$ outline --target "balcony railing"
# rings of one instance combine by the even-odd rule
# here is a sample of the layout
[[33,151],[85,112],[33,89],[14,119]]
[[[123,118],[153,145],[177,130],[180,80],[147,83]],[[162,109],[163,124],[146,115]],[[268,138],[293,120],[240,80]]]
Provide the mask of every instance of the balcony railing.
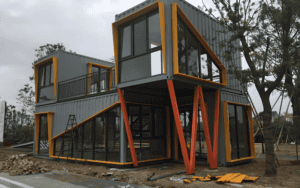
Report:
[[92,73],[61,82],[58,83],[58,100],[69,99],[67,98],[77,97],[103,92],[112,91],[110,90],[116,89],[115,74],[115,70],[104,70],[106,71],[100,73],[98,72]]

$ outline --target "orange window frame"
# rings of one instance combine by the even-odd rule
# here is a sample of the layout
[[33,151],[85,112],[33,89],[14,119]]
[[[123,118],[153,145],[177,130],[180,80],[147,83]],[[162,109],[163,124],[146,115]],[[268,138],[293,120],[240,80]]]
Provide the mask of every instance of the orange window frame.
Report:
[[[176,75],[187,78],[211,84],[222,86],[226,86],[227,84],[227,72],[225,67],[215,54],[195,27],[192,23],[180,8],[177,3],[173,3],[172,6],[172,30],[173,50],[173,74]],[[208,80],[201,78],[195,77],[188,75],[180,73],[179,74],[178,57],[178,37],[177,26],[178,22],[177,15],[179,15],[187,26],[198,40],[202,46],[203,46],[219,68],[221,69],[222,75],[222,83],[219,83]]]
[[39,66],[46,63],[50,61],[52,61],[53,65],[54,85],[54,98],[56,101],[57,91],[57,57],[52,57],[50,58],[49,58],[38,63],[34,65],[34,71],[35,87],[35,92],[36,104],[37,102],[38,91],[38,87],[39,81],[38,83],[39,77],[38,70]]
[[[88,93],[86,94],[90,94],[91,80],[92,66],[96,67],[105,68],[103,69],[108,69],[112,70],[114,68],[112,67],[107,66],[94,63],[90,62],[87,63],[88,67]],[[111,76],[112,78],[112,74],[110,72],[110,89],[112,84],[111,82],[112,82]]]
[[[254,136],[253,122],[252,115],[252,109],[250,105],[249,105],[238,103],[227,101],[223,101],[223,105],[224,121],[225,140],[226,156],[226,162],[231,163],[235,162],[242,161],[255,158]],[[234,104],[242,106],[247,106],[247,111],[249,127],[249,134],[250,150],[250,154],[252,154],[248,157],[240,158],[241,159],[232,160],[231,155],[230,139],[229,120],[228,104]]]
[[164,3],[160,2],[161,1],[157,1],[153,3],[133,13],[132,13],[125,17],[117,21],[112,24],[113,36],[114,50],[115,64],[116,84],[118,84],[119,68],[118,70],[119,65],[118,60],[119,49],[118,44],[119,44],[118,37],[118,27],[123,24],[132,20],[149,12],[153,10],[158,8],[160,20],[161,41],[162,43],[162,52],[164,68],[164,74],[166,74],[166,52],[165,33],[165,18]]
[[35,113],[35,131],[36,141],[35,139],[36,147],[36,154],[38,154],[38,149],[39,135],[40,115],[47,115],[48,130],[48,134],[49,150],[49,157],[53,155],[54,146],[54,142],[52,142],[52,134],[53,116],[53,112],[42,112],[40,113]]

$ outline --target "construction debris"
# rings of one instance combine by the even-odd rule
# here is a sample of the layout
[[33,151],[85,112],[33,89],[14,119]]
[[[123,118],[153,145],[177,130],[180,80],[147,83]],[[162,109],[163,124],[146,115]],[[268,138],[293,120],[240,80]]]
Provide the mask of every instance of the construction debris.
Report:
[[177,181],[181,183],[190,183],[199,180],[203,182],[205,182],[213,180],[218,180],[215,182],[220,183],[235,183],[230,185],[237,185],[242,183],[243,181],[248,182],[253,182],[257,180],[259,178],[257,177],[250,177],[244,174],[236,173],[230,173],[222,176],[212,176],[208,174],[204,177],[198,176],[199,175],[190,177],[182,176],[181,178],[177,177],[171,177],[170,180],[175,181]]
[[48,166],[44,164],[45,162],[44,160],[44,162],[40,164],[39,162],[34,163],[34,162],[28,159],[22,159],[28,155],[26,154],[22,154],[20,155],[14,155],[10,156],[7,160],[0,164],[0,170],[4,172],[9,173],[10,176],[23,175],[35,174],[39,173],[43,173],[48,172],[52,170],[52,167],[48,165]]

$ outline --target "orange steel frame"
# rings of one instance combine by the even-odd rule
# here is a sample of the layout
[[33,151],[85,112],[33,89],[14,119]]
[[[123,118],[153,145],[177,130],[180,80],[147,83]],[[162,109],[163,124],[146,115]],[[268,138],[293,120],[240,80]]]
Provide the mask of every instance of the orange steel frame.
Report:
[[36,154],[38,154],[38,150],[39,138],[40,135],[39,135],[40,115],[47,115],[47,119],[48,125],[47,124],[48,129],[48,133],[49,151],[49,157],[53,155],[54,144],[51,139],[52,138],[52,134],[53,116],[53,112],[43,112],[39,113],[35,113],[35,129],[36,141],[35,139],[36,145]]
[[[188,157],[187,149],[179,114],[178,106],[175,93],[173,82],[172,80],[167,80],[168,87],[171,101],[174,115],[177,132],[177,134],[175,133],[173,134],[178,135],[180,143],[186,171],[189,174],[193,174],[195,170],[195,160],[197,129],[198,106],[200,105],[202,114],[207,114],[202,116],[204,129],[207,146],[208,156],[211,169],[217,168],[218,156],[218,139],[219,117],[220,90],[217,90],[215,95],[215,106],[214,129],[214,146],[212,150],[210,134],[209,131],[207,111],[205,107],[204,100],[203,92],[201,86],[196,86],[194,89],[193,117],[192,121],[191,146],[190,157],[190,161]],[[175,158],[179,158],[176,155]]]
[[123,93],[121,89],[118,89],[119,96],[121,105],[121,107],[123,114],[125,126],[128,140],[130,148],[132,160],[133,162],[133,164],[136,168],[138,165],[136,154],[133,141],[132,135],[129,123],[127,111],[125,102]]

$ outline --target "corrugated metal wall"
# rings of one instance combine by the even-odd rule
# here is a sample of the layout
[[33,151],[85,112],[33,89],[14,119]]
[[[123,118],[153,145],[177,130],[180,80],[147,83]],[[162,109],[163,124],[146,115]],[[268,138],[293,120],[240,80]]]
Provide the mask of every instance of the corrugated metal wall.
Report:
[[36,108],[36,113],[50,111],[54,112],[53,117],[53,131],[52,135],[53,137],[64,131],[67,125],[68,119],[70,114],[75,114],[76,119],[78,124],[79,123],[93,115],[113,104],[117,102],[119,102],[119,97],[117,91],[116,93],[112,93],[88,98],[60,103],[52,104],[54,105],[49,105],[41,106]]
[[246,96],[245,95],[241,95],[225,92],[221,92],[221,102],[226,101],[235,102],[237,103],[248,104],[248,101]]
[[[169,9],[172,3],[176,2],[196,28],[199,32],[206,40],[206,41],[211,48],[225,66],[227,70],[232,63],[225,62],[225,58],[221,57],[226,53],[224,53],[227,47],[221,50],[218,46],[223,39],[229,40],[233,33],[229,33],[228,30],[220,25],[215,19],[209,16],[205,13],[184,0],[161,0],[161,2],[165,3],[165,10]],[[116,21],[152,3],[156,2],[156,0],[148,0],[139,4],[134,7],[119,14],[115,16]],[[232,89],[242,91],[242,88],[239,81],[235,79],[228,75],[227,80],[229,84],[225,87]],[[241,56],[239,52],[233,53],[233,60],[237,67],[241,68]],[[237,47],[240,44],[238,40],[233,44]],[[173,48],[168,42],[166,42],[167,48]],[[172,54],[167,54],[167,58],[172,58]],[[223,33],[215,32],[220,30],[224,31],[225,30],[225,34]],[[171,23],[166,23],[166,27],[167,27],[171,26]],[[171,16],[170,14],[166,14],[166,16]],[[215,36],[216,38],[214,41],[212,40]],[[166,28],[166,32],[168,29]]]

